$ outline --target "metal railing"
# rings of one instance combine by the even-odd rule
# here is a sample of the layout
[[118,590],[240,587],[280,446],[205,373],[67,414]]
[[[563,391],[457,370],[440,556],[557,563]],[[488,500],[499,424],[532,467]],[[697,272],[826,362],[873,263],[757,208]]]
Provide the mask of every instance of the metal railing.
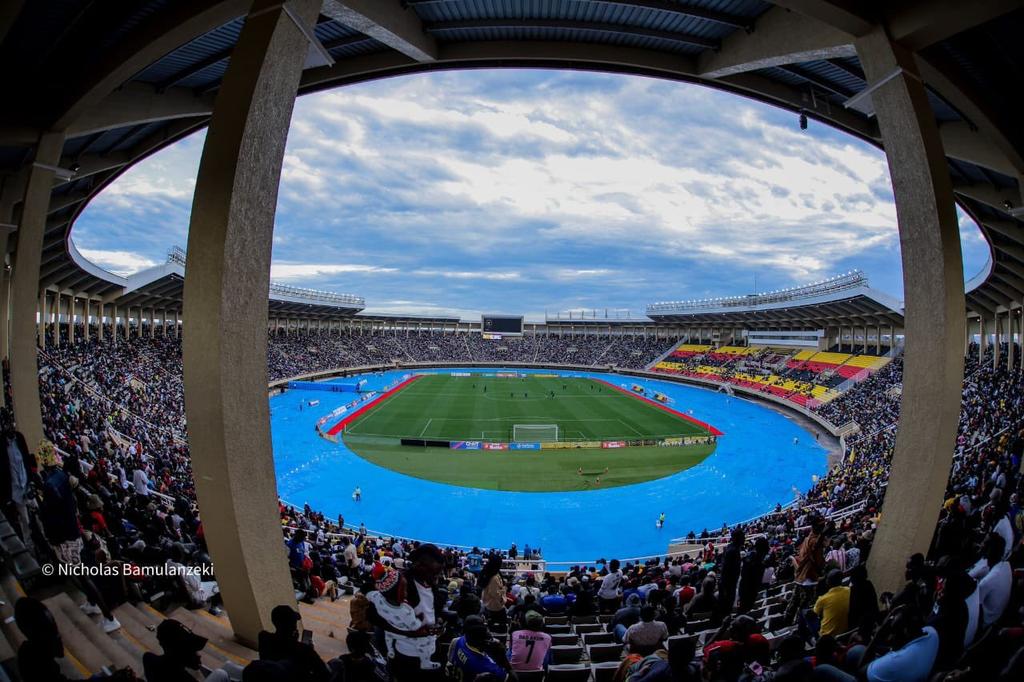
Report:
[[866,286],[868,282],[867,276],[858,269],[844,274],[807,285],[771,291],[766,293],[692,300],[654,303],[646,307],[647,314],[668,313],[706,309],[749,307],[773,303],[786,302],[833,293]]

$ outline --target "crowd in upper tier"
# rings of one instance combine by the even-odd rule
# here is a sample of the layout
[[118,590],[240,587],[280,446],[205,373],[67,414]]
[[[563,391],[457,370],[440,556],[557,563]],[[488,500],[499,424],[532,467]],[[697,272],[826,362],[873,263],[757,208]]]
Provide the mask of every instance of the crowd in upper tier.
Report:
[[[267,660],[253,666],[250,679],[429,680],[450,673],[462,681],[525,678],[547,667],[554,679],[568,660],[596,671],[606,656],[627,682],[662,680],[1018,680],[1024,676],[1022,597],[1024,509],[1020,503],[1024,380],[1020,371],[993,367],[975,351],[967,366],[954,464],[932,547],[926,555],[908,556],[905,585],[894,595],[878,595],[864,572],[881,508],[896,431],[902,368],[899,357],[837,399],[819,408],[831,421],[859,425],[843,460],[794,504],[739,527],[691,534],[693,550],[642,565],[600,560],[558,576],[509,559],[524,557],[526,549],[458,551],[371,535],[309,509],[280,508],[294,584],[303,600],[335,599],[353,591],[348,656],[321,666],[296,642],[291,608],[277,611],[278,640],[267,639]],[[40,381],[45,432],[52,445],[25,444],[7,420],[4,427],[9,484],[0,485],[6,518],[41,561],[209,566],[184,437],[179,344],[168,338],[48,349],[40,360]],[[119,628],[111,609],[120,602],[163,594],[179,603],[220,610],[216,579],[78,579],[88,613],[96,613],[108,632]],[[40,679],[53,661],[45,615],[30,599],[14,613],[32,645],[18,654],[24,679]],[[204,643],[167,632],[164,663],[191,661],[188,650]],[[441,348],[434,334],[383,347],[419,353]],[[300,337],[274,338],[271,351],[298,363]],[[444,335],[444,347],[454,353],[460,341],[472,352],[469,336]],[[192,679],[162,676],[160,662],[149,661],[147,679]],[[611,340],[594,362],[604,364]],[[216,679],[228,679],[234,671],[215,671]]]
[[478,333],[383,332],[345,333],[315,332],[286,335],[282,332],[270,336],[268,352],[268,369],[271,380],[294,376],[306,372],[398,362],[524,362],[568,364],[639,369],[645,367],[671,347],[676,339],[626,335],[551,336],[530,334],[519,337],[507,336],[499,340],[486,339]]

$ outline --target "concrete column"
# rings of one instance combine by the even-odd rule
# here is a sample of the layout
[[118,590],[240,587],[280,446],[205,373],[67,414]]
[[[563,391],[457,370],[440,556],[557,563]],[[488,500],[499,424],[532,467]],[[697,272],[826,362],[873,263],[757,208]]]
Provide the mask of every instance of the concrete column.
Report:
[[73,292],[69,297],[69,312],[68,316],[69,342],[69,346],[75,346],[79,339],[76,337],[81,336],[76,333],[76,317],[78,305],[78,298]]
[[105,338],[104,318],[105,306],[102,300],[97,302],[97,338],[98,342],[103,342]]
[[150,338],[155,340],[156,336],[156,308],[150,308]]
[[1014,343],[1015,323],[1016,313],[1012,308],[1008,306],[1007,323],[1006,334],[1008,346],[1007,353],[1007,370],[1012,372],[1014,368],[1015,352]]
[[[40,348],[45,349],[47,345],[45,332],[46,324],[46,320],[48,315],[46,305],[46,290],[42,289],[39,293],[39,301],[38,303],[39,309],[37,325],[37,342]],[[5,315],[5,328],[6,326],[6,313]],[[3,312],[7,313],[8,309]]]
[[17,251],[12,283],[12,305],[10,337],[10,368],[16,421],[30,448],[35,448],[43,436],[39,394],[36,334],[37,330],[36,310],[38,301],[39,275],[42,245],[54,176],[54,172],[42,166],[56,166],[59,162],[64,140],[64,133],[49,132],[41,135],[35,154],[35,164],[30,171],[25,193],[18,233]]
[[997,311],[993,317],[993,351],[992,366],[994,370],[999,367],[1001,355],[1001,337],[1000,333],[1001,329],[1001,319],[999,314]]
[[174,331],[174,335],[175,339],[180,338],[181,332],[179,320],[179,314],[177,310],[173,312]]
[[[7,358],[9,354],[10,299],[11,271],[5,261],[4,255],[6,251],[6,238],[4,238],[4,250],[0,254],[0,271],[2,271],[2,279],[0,279],[0,359]],[[39,319],[42,321],[45,308],[41,308]],[[0,391],[4,397],[6,401],[6,391]],[[40,341],[44,337],[40,336]]]
[[[191,325],[183,347],[186,415],[196,491],[210,552],[218,572],[231,578],[220,582],[223,598],[237,638],[252,646],[260,630],[270,628],[270,609],[279,604],[296,604],[280,529],[266,395],[267,305],[273,226],[284,149],[295,96],[309,45],[301,30],[275,0],[257,0],[244,26],[217,98],[200,163],[191,215],[185,273],[184,312]],[[287,9],[308,28],[316,21],[322,0],[291,0]]]
[[873,92],[872,97],[891,175],[899,229],[904,278],[906,347],[901,411],[888,488],[868,568],[878,592],[897,591],[903,584],[906,558],[916,552],[927,553],[933,535],[950,470],[959,418],[964,363],[959,346],[964,333],[965,304],[960,242],[952,185],[937,124],[912,53],[892,42],[880,26],[854,42],[868,83],[877,83],[900,68],[904,70]]
[[979,362],[981,361],[988,348],[987,323],[983,313],[979,313]]
[[965,359],[969,357],[969,347],[971,342],[972,334],[972,328],[971,323],[969,319],[965,319],[965,327],[964,350],[964,355]]

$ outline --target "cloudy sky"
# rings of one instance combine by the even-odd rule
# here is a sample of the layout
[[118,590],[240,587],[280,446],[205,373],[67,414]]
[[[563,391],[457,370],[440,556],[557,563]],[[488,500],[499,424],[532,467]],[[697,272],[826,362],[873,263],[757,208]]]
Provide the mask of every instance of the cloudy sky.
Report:
[[[477,314],[483,311],[542,317],[545,311],[628,309],[637,314],[654,301],[751,293],[783,287],[802,284],[857,268],[867,272],[875,288],[903,297],[894,205],[884,154],[861,141],[813,122],[801,132],[794,114],[703,87],[628,76],[540,70],[450,72],[394,78],[303,97],[297,102],[285,159],[274,240],[273,280],[365,296],[370,311]],[[90,204],[77,223],[72,237],[85,255],[113,272],[129,273],[164,260],[170,246],[186,246],[191,199],[204,135],[200,132],[129,170]],[[970,277],[984,265],[988,252],[972,221],[961,215],[965,273]]]

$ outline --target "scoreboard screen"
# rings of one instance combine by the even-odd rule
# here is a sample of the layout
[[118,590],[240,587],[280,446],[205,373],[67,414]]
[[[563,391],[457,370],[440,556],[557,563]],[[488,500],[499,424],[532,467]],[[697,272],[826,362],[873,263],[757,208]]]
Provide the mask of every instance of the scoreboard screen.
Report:
[[523,316],[493,315],[482,315],[482,334],[489,334],[514,335],[522,335],[523,331]]

